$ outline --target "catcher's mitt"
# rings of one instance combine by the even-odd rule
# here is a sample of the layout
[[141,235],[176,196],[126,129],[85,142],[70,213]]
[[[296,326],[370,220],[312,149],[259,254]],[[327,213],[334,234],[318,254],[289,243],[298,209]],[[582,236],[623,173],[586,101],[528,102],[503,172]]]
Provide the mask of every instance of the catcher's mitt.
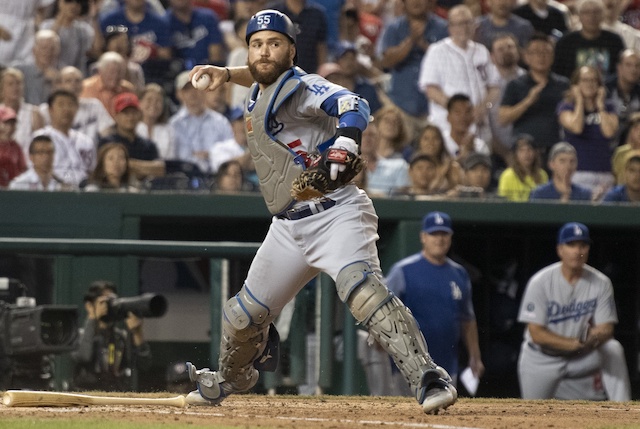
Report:
[[[363,160],[357,155],[347,150],[334,148],[329,148],[324,152],[315,165],[304,171],[293,181],[291,193],[292,197],[299,201],[303,201],[321,197],[330,191],[332,191],[350,182],[363,168]],[[339,173],[336,180],[332,180],[330,176],[330,165],[333,163],[343,164],[346,168]]]

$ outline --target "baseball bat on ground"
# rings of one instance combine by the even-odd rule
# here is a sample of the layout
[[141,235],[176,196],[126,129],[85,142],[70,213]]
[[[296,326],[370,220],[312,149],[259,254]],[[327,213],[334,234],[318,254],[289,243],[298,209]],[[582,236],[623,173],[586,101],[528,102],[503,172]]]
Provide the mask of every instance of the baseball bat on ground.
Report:
[[102,405],[143,405],[147,406],[151,405],[164,406],[185,407],[187,403],[183,395],[167,398],[122,397],[113,397],[68,393],[45,391],[13,390],[8,390],[3,395],[2,402],[5,406],[12,407],[56,407]]

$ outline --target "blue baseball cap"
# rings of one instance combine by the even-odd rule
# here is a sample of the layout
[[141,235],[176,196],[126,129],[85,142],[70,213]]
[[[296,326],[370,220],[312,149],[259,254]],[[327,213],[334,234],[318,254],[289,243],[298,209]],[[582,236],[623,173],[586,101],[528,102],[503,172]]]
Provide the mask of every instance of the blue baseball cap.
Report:
[[247,24],[246,35],[246,41],[248,45],[252,35],[256,32],[266,30],[278,32],[286,36],[295,44],[296,40],[297,30],[295,25],[287,15],[277,10],[267,9],[258,12],[250,18]]
[[571,222],[567,223],[560,228],[558,235],[558,244],[564,244],[576,241],[582,241],[591,244],[589,230],[586,225],[578,222]]
[[453,235],[452,223],[451,219],[449,215],[443,212],[434,211],[427,214],[423,219],[423,226],[422,231],[423,231],[429,234],[432,234],[436,232],[445,232]]

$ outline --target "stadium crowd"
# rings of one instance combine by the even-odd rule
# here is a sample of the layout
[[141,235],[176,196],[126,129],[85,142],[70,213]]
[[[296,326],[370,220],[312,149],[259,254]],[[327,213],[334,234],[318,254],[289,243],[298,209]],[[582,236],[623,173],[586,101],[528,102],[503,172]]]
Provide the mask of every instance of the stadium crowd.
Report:
[[245,65],[247,50],[244,34],[247,20],[257,11],[270,7],[286,13],[298,27],[297,64],[308,73],[316,73],[367,98],[374,118],[363,137],[362,154],[368,165],[357,181],[371,196],[425,199],[476,197],[524,201],[544,199],[619,202],[640,202],[640,29],[640,2],[633,0],[381,0],[28,0],[0,3],[0,189],[117,191],[130,192],[161,190],[231,192],[257,191],[257,183],[246,144],[242,111],[246,89],[230,83],[213,92],[195,91],[187,75],[196,64]]

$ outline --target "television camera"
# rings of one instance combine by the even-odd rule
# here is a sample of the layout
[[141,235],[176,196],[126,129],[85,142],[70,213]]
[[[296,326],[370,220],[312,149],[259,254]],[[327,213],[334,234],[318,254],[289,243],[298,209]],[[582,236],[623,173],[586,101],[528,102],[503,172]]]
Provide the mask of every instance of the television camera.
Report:
[[19,281],[7,278],[0,278],[0,355],[15,356],[37,354],[62,353],[70,351],[76,347],[78,336],[78,311],[76,306],[64,305],[36,305],[34,298],[26,296],[26,287]]
[[25,285],[17,280],[1,277],[0,282],[0,389],[4,390],[13,386],[28,387],[41,390],[49,388],[53,372],[53,360],[50,355],[72,351],[76,348],[78,340],[78,311],[76,306],[58,305],[36,305],[35,298],[27,296]]

